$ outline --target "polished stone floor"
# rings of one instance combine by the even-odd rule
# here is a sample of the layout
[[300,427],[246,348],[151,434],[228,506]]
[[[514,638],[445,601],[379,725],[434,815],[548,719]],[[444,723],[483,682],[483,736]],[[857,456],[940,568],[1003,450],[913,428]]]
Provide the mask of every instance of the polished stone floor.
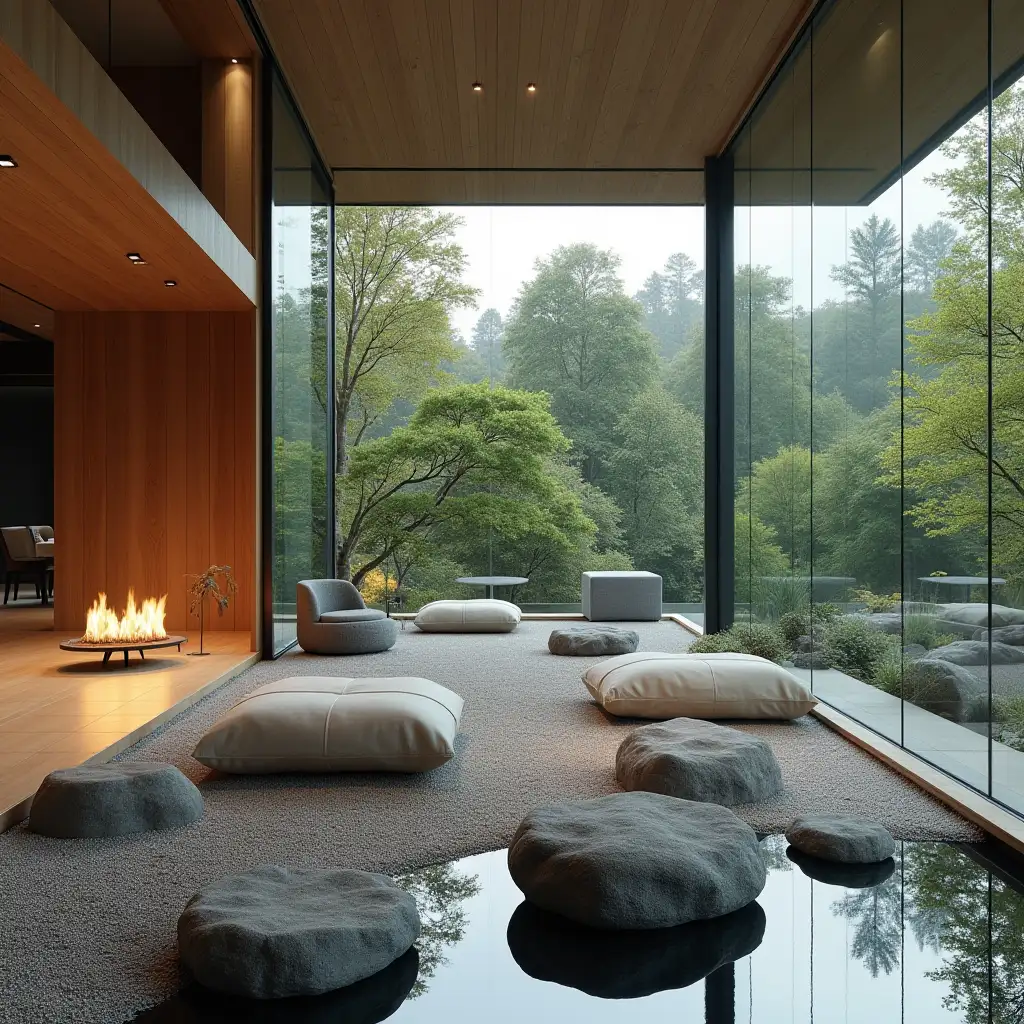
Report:
[[714,923],[648,933],[597,933],[569,925],[526,906],[507,873],[503,851],[410,873],[398,880],[416,895],[425,929],[418,948],[377,977],[318,999],[260,1003],[218,999],[193,987],[135,1019],[140,1024],[211,1024],[215,1021],[251,1024],[366,1024],[386,1020],[399,1024],[540,1024],[544,1022],[673,1022],[811,1024],[815,1021],[849,1024],[1010,1024],[1024,1019],[1024,887],[1016,879],[1017,865],[1000,849],[906,842],[880,873],[812,880],[828,866],[791,862],[781,836],[763,841],[771,873],[758,903]]

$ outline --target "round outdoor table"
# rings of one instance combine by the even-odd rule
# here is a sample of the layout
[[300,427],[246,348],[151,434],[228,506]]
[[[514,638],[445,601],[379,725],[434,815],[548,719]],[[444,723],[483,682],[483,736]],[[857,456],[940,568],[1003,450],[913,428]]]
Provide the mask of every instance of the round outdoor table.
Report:
[[527,584],[530,579],[521,577],[497,576],[480,576],[476,577],[458,577],[455,582],[461,584],[480,586],[485,587],[486,598],[494,598],[494,587],[513,587]]
[[918,577],[919,581],[936,584],[940,586],[959,587],[966,587],[966,598],[969,602],[972,588],[976,586],[1001,586],[1006,584],[1005,578],[996,577],[961,576],[934,576]]

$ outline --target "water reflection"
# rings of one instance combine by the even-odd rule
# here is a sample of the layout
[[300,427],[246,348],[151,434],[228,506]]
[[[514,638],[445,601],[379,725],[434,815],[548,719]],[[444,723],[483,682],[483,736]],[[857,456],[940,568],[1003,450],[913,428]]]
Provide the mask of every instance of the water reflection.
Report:
[[522,1020],[662,1024],[683,1020],[769,1024],[840,1020],[848,1024],[1024,1024],[1024,903],[1017,875],[989,846],[969,847],[933,843],[903,844],[886,865],[843,870],[789,851],[782,837],[770,837],[761,844],[770,870],[766,887],[756,903],[719,921],[648,933],[595,932],[529,906],[509,877],[502,851],[403,875],[397,880],[415,895],[425,925],[420,947],[374,978],[319,999],[258,1003],[217,997],[192,987],[136,1019],[147,1024],[269,1024],[369,1023],[387,1019],[397,1024],[521,1024]]
[[667,929],[612,932],[581,926],[523,901],[514,912],[508,926],[507,939],[511,954],[524,972],[534,978],[575,988],[591,996],[607,999],[633,999],[668,990],[685,988],[703,979],[717,969],[750,954],[762,941],[766,923],[764,912],[756,902],[723,917]]

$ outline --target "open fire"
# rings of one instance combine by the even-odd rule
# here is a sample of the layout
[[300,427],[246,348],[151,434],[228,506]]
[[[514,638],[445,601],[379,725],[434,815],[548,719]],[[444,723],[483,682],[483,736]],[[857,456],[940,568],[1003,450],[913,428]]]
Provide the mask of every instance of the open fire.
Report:
[[137,608],[133,590],[129,589],[126,608],[123,615],[119,617],[113,607],[108,607],[106,595],[102,592],[87,613],[86,631],[81,639],[84,643],[141,642],[166,639],[168,635],[164,627],[166,595],[159,598],[147,598]]

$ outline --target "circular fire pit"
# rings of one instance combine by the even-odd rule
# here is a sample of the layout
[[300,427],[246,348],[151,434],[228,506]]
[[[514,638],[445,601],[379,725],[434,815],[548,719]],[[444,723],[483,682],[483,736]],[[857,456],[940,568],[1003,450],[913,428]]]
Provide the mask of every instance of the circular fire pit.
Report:
[[182,644],[188,641],[186,636],[168,636],[163,638],[146,641],[125,641],[91,642],[78,639],[70,639],[61,643],[59,648],[64,651],[103,653],[103,664],[107,665],[113,653],[123,652],[124,664],[129,664],[129,651],[138,651],[142,660],[145,660],[145,651],[176,646],[179,652]]

